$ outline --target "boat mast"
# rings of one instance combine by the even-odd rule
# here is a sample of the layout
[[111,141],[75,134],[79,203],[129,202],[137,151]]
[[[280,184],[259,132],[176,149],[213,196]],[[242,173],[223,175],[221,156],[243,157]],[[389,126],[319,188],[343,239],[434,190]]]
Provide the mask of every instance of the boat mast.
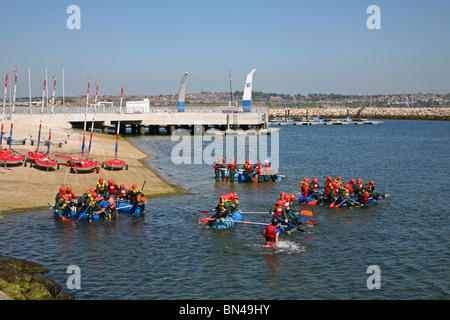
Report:
[[13,95],[13,100],[11,116],[11,123],[9,141],[9,150],[11,150],[12,139],[13,125],[13,118],[15,107],[16,88],[17,82],[17,67],[15,71],[14,70],[15,76],[15,81]]
[[82,148],[82,152],[81,156],[82,158],[84,154],[85,142],[86,124],[87,118],[87,111],[89,99],[90,80],[91,79],[88,79],[87,97],[86,102],[85,111],[84,126],[83,133]]
[[29,102],[30,110],[30,114],[32,114],[32,106],[31,91],[31,77],[30,68],[28,68],[28,72],[29,84]]
[[232,108],[234,106],[233,99],[232,84],[231,75],[231,71],[229,68],[229,74],[230,88],[230,92],[231,104]]
[[6,103],[7,90],[8,78],[8,73],[6,73],[5,87],[4,92],[3,106],[2,117],[1,129],[0,136],[0,150],[2,147],[3,134],[4,124],[5,113]]
[[53,76],[54,81],[53,90],[53,95],[51,105],[50,121],[49,130],[49,138],[48,143],[47,154],[48,154],[50,150],[51,140],[52,122],[52,118],[54,109],[55,96],[56,82],[56,75]]
[[117,160],[118,144],[119,139],[120,125],[120,118],[122,105],[123,97],[123,85],[122,83],[121,91],[121,95],[119,109],[118,118],[118,122],[116,132],[116,137],[115,154],[114,159]]
[[97,102],[98,90],[99,86],[97,81],[96,84],[96,89],[95,102],[93,106],[93,115],[92,119],[90,135],[90,139],[88,151],[88,158],[89,158],[91,147],[93,135],[94,124],[95,116],[95,106]]
[[44,82],[42,99],[40,115],[39,131],[38,134],[37,145],[36,152],[38,152],[40,144],[40,140],[42,125],[42,118],[44,106],[45,100],[46,85],[47,79],[47,68],[45,72]]

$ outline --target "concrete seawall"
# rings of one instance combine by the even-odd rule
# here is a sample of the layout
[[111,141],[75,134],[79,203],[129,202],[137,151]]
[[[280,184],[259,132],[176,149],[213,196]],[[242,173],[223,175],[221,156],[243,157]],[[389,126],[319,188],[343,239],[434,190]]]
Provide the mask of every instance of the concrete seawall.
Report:
[[[360,116],[361,118],[384,119],[398,119],[421,120],[450,120],[450,108],[381,108],[367,108],[361,109]],[[312,118],[318,117],[327,118],[344,118],[348,116],[356,119],[359,109],[354,108],[350,109],[344,108],[290,108],[289,113],[289,117],[305,117],[308,115]],[[286,110],[284,109],[269,108],[269,117],[285,117]]]

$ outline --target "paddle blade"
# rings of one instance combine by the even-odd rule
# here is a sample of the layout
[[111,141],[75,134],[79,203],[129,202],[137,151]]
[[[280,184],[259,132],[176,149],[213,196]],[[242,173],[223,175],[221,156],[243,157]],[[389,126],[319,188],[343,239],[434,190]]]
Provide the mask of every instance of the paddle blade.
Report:
[[258,177],[259,176],[255,175],[253,180],[255,181],[253,181],[255,184],[258,183]]
[[200,210],[201,213],[208,213],[211,211],[209,210]]
[[205,224],[209,224],[211,217],[206,217],[201,220],[201,221],[205,223]]
[[301,214],[308,216],[313,216],[313,212],[311,211],[306,210],[302,210],[301,212],[300,210]]
[[224,181],[226,184],[228,180],[228,176],[227,175],[224,179]]
[[308,205],[313,206],[317,204],[318,200],[312,200],[314,201],[310,201],[308,204]]

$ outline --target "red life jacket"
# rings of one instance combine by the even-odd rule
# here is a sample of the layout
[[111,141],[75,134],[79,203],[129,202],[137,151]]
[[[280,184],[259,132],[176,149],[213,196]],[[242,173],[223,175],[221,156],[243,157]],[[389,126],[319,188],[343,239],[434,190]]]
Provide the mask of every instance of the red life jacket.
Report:
[[108,185],[108,190],[110,195],[112,194],[116,194],[117,192],[117,185],[113,183],[113,184]]
[[361,202],[364,203],[368,203],[370,198],[370,196],[368,192],[366,192],[360,197],[362,197]]
[[312,188],[315,192],[316,191],[319,189],[319,185],[317,184],[312,183],[311,186],[312,184]]
[[265,237],[266,235],[266,237],[271,239],[275,239],[276,235],[276,232],[278,228],[277,226],[269,225],[266,229]]
[[118,199],[119,198],[126,198],[127,192],[127,190],[125,189],[119,189]]
[[246,170],[247,168],[247,172],[252,172],[252,166],[251,162],[248,162],[247,166]]
[[72,201],[75,197],[75,195],[71,192],[72,193],[67,193],[66,192],[65,197],[69,202]]
[[324,184],[326,184],[325,188],[325,192],[327,195],[331,192],[332,188],[332,182],[328,181]]
[[255,168],[258,173],[258,175],[262,176],[263,174],[263,169],[261,165],[256,165]]
[[236,170],[236,164],[235,163],[231,163],[230,166],[230,170]]
[[275,209],[275,214],[280,217],[282,216],[283,210],[283,206],[275,206],[276,210]]

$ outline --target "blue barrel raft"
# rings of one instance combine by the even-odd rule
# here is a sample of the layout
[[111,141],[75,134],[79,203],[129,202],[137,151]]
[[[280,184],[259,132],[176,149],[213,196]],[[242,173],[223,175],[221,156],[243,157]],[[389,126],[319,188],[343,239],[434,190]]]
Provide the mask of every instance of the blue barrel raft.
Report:
[[234,222],[232,221],[241,221],[244,219],[243,218],[240,212],[236,212],[231,216],[224,219],[224,221],[216,220],[212,220],[210,221],[210,225],[212,228],[219,229],[226,229],[231,227],[234,226]]
[[[128,213],[132,214],[132,205],[127,201],[120,201],[122,202],[117,203],[116,208],[119,214],[122,213]],[[135,209],[134,215],[139,217],[145,213],[145,209],[144,204],[140,203],[139,202]],[[97,203],[103,208],[106,203],[106,200],[101,200]]]

